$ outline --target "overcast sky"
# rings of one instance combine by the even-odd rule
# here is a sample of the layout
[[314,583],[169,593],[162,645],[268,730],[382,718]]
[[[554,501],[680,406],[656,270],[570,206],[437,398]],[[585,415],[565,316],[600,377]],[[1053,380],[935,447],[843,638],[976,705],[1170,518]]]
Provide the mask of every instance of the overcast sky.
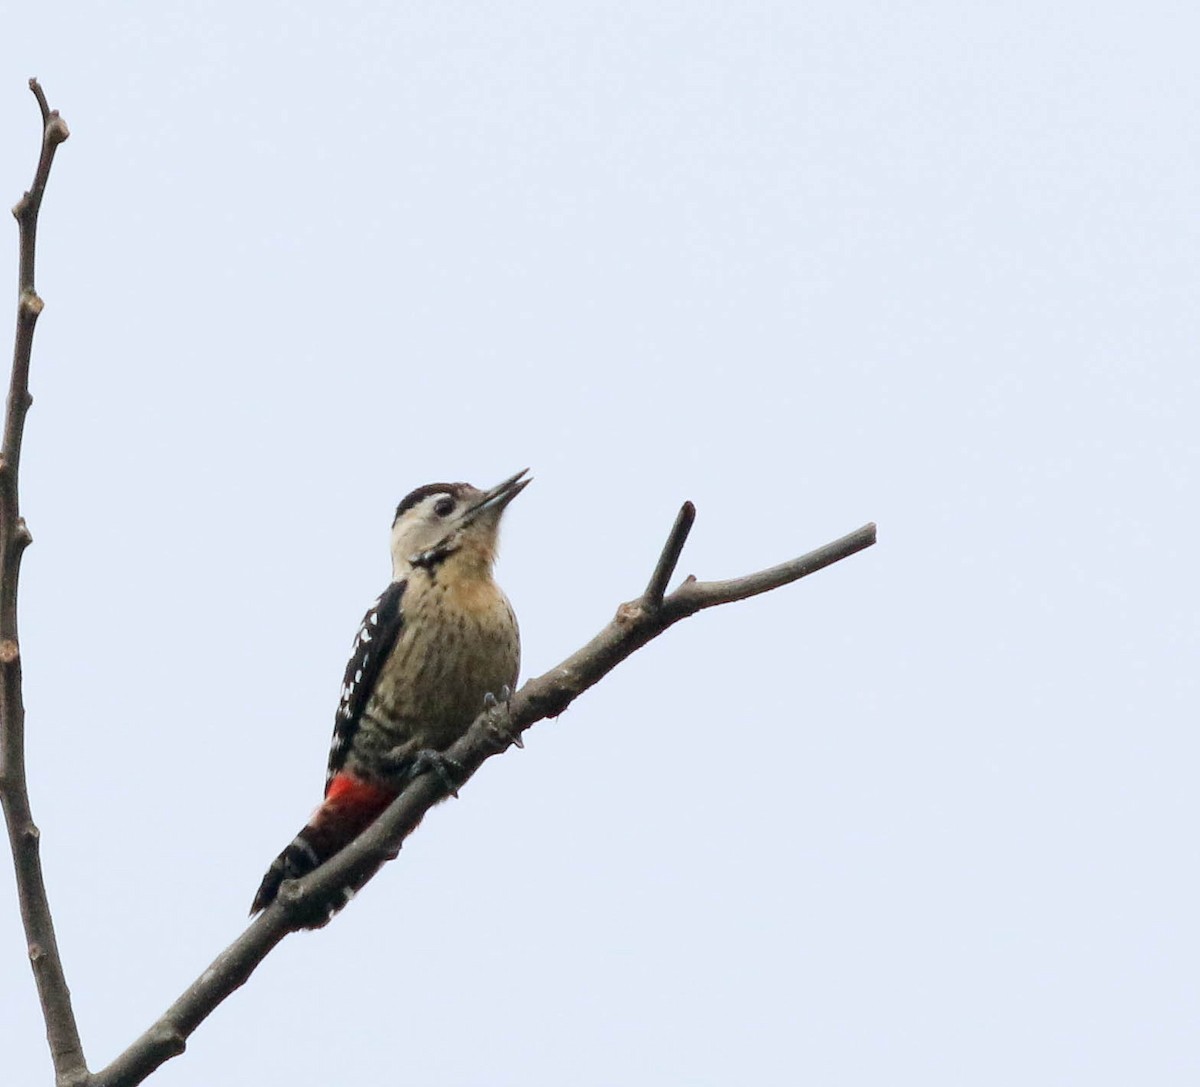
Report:
[[[643,586],[681,500],[700,512],[679,573],[728,577],[788,558],[875,519],[880,545],[795,586],[676,627],[434,812],[392,865],[326,931],[288,939],[152,1082],[165,1087],[386,1083],[492,1087],[1195,1084],[1200,1076],[1196,514],[1200,234],[1198,9],[1183,3],[319,3],[42,3],[9,6],[0,43],[0,203],[13,204],[31,179],[40,130],[25,78],[36,74],[70,125],[44,207],[38,286],[46,302],[35,350],[22,499],[34,536],[21,587],[30,784],[59,935],[89,1061],[99,1068],[145,1028],[240,930],[263,870],[317,803],[344,657],[362,610],[387,581],[390,513],[405,491],[434,479],[490,484],[529,464],[537,480],[509,510],[498,574],[522,620],[526,676],[571,653]],[[51,1082],[8,864],[0,870],[0,1080]],[[7,283],[15,284],[16,227],[8,227]]]

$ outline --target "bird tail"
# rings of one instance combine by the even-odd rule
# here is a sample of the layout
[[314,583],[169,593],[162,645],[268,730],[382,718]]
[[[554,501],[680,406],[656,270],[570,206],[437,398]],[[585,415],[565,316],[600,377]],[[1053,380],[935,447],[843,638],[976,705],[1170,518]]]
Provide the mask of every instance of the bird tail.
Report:
[[327,785],[325,801],[316,810],[306,825],[270,865],[259,887],[250,910],[251,915],[258,913],[274,901],[284,880],[299,878],[314,870],[352,841],[383,812],[397,795],[397,791],[364,781],[344,771],[335,775]]

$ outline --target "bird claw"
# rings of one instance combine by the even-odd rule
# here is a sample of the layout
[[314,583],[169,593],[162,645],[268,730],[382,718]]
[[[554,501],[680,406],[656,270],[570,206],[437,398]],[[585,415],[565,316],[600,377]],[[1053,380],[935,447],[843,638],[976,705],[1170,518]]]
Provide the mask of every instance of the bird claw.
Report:
[[448,795],[456,799],[458,798],[458,783],[464,779],[463,767],[455,760],[441,752],[431,749],[422,749],[415,754],[409,776],[414,778],[424,773],[432,772],[436,774]]
[[510,744],[523,750],[524,744],[519,730],[513,729],[507,715],[512,696],[512,689],[507,685],[502,685],[499,698],[491,692],[487,692],[484,697],[485,726],[500,744],[500,750],[505,750]]

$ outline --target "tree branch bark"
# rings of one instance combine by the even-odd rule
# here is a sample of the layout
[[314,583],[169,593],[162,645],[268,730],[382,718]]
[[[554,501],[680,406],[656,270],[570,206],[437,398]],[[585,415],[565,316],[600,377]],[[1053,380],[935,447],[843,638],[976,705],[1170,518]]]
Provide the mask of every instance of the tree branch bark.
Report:
[[[684,503],[643,596],[620,606],[613,620],[581,649],[543,675],[526,682],[509,703],[481,713],[465,736],[445,753],[461,770],[461,786],[486,760],[519,742],[521,733],[540,720],[561,714],[579,695],[599,681],[626,658],[675,623],[706,608],[746,598],[795,581],[875,544],[876,528],[871,523],[827,545],[781,565],[731,581],[701,582],[689,577],[674,593],[663,596],[663,588],[670,580],[696,513],[691,503]],[[351,844],[304,879],[285,882],[276,901],[255,920],[168,1009],[161,1018],[109,1066],[92,1077],[89,1087],[135,1087],[167,1060],[183,1052],[187,1038],[219,1004],[246,981],[260,962],[291,931],[314,926],[314,917],[328,918],[327,904],[346,886],[360,886],[397,852],[431,807],[447,797],[446,786],[436,774],[425,774],[405,789],[384,814]]]
[[73,1087],[86,1081],[87,1070],[59,952],[40,863],[39,832],[31,814],[25,771],[22,677],[17,618],[18,585],[22,555],[32,539],[19,508],[18,474],[26,413],[32,402],[28,382],[34,330],[44,304],[35,290],[36,237],[39,212],[57,147],[70,136],[67,126],[56,110],[51,110],[36,78],[28,82],[40,108],[43,128],[41,152],[31,188],[13,208],[19,231],[18,304],[13,362],[0,457],[0,793],[14,859],[19,904],[31,962],[46,1025],[48,1041],[59,1087]]

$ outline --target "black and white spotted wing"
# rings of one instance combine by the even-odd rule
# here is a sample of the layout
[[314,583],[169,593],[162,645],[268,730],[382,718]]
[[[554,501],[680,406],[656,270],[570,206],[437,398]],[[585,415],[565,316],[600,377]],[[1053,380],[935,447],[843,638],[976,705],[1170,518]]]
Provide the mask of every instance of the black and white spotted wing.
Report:
[[399,581],[391,584],[373,603],[365,614],[356,634],[342,684],[328,764],[325,788],[344,764],[362,715],[381,668],[395,644],[403,623],[401,602],[407,582]]

